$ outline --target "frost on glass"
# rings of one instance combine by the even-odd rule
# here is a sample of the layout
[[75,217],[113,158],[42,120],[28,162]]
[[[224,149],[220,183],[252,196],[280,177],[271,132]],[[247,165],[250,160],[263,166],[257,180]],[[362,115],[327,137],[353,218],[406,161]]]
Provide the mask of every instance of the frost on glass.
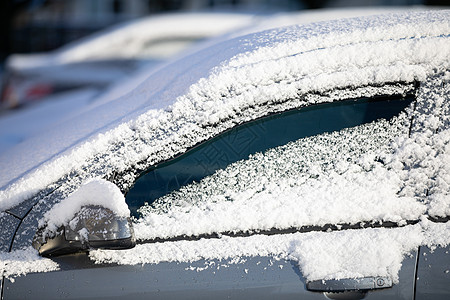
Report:
[[[402,185],[397,175],[383,167],[383,163],[376,158],[381,154],[393,151],[390,146],[396,137],[408,135],[409,119],[403,112],[400,116],[388,121],[383,120],[331,133],[327,133],[298,140],[262,153],[253,154],[247,159],[236,162],[210,176],[186,186],[159,199],[151,205],[146,205],[139,210],[144,217],[136,223],[137,238],[169,237],[183,235],[194,235],[217,232],[279,229],[312,225],[339,224],[352,224],[363,221],[377,222],[388,221],[397,222],[407,219],[416,219],[425,211],[425,207],[411,197],[399,197],[397,193]],[[385,187],[380,191],[380,185]]]
[[[243,99],[234,95],[226,95],[232,98],[225,98],[213,102],[202,99],[182,99],[172,106],[170,110],[164,113],[164,117],[160,116],[149,123],[149,115],[138,119],[132,129],[135,140],[131,143],[120,143],[119,149],[124,156],[124,163],[130,159],[136,160],[142,153],[146,153],[139,162],[135,163],[132,169],[126,169],[125,176],[114,177],[114,182],[126,192],[138,175],[149,167],[174,157],[192,147],[240,124],[273,114],[296,108],[300,108],[322,103],[329,103],[346,99],[354,99],[379,95],[405,95],[414,89],[414,84],[394,83],[381,86],[371,86],[342,88],[338,91],[324,91],[320,93],[307,93],[303,95],[301,91],[297,91],[299,94],[292,98],[284,98],[280,96],[272,100],[253,102],[248,99]],[[108,159],[111,154],[117,155],[116,150],[95,159],[99,160]],[[221,112],[216,114],[216,108],[220,108]]]
[[[359,222],[392,222],[402,225],[409,221],[419,220],[422,215],[446,217],[450,208],[448,179],[449,143],[449,130],[445,124],[449,103],[447,94],[438,88],[443,82],[440,76],[421,86],[410,133],[411,122],[406,113],[390,121],[381,120],[373,123],[307,138],[251,156],[247,159],[233,164],[200,181],[186,186],[159,199],[154,203],[141,208],[142,218],[136,222],[136,234],[139,239],[240,231],[254,231],[329,224],[353,224]],[[431,105],[434,100],[439,104]]]

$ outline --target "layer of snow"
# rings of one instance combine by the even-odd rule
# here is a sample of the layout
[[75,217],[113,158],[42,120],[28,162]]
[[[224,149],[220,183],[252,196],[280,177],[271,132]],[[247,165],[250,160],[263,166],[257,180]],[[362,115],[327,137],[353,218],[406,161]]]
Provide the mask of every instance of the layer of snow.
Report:
[[449,163],[450,159],[450,86],[450,72],[446,71],[441,77],[432,77],[422,84],[418,95],[416,111],[413,120],[412,134],[410,138],[401,137],[397,142],[395,155],[385,157],[387,167],[396,171],[403,184],[402,189],[399,195],[418,198],[427,205],[428,210],[427,214],[434,217],[445,217],[450,215],[450,167]]
[[[146,158],[148,164],[153,164],[173,156],[196,144],[236,124],[283,108],[271,106],[291,98],[299,101],[286,107],[312,105],[314,100],[298,100],[299,95],[312,91],[321,92],[338,87],[377,84],[385,82],[423,80],[435,70],[446,69],[450,61],[448,52],[449,40],[447,35],[450,30],[448,10],[437,12],[415,13],[342,20],[273,30],[235,39],[199,52],[175,63],[154,74],[132,93],[91,111],[54,131],[25,143],[10,156],[0,156],[0,168],[9,171],[0,174],[0,207],[4,209],[13,206],[71,171],[78,170],[87,178],[101,169],[103,173],[123,170]],[[265,103],[267,109],[256,114],[236,114]],[[111,152],[117,143],[125,144],[119,151]],[[129,185],[135,176],[130,174]],[[35,149],[32,154],[28,151],[31,147]],[[215,124],[221,120],[229,120],[223,123]],[[91,158],[102,153],[101,157]]]
[[14,277],[20,276],[32,272],[45,272],[57,270],[59,269],[59,265],[55,262],[50,259],[40,257],[38,253],[35,249],[30,246],[29,248],[21,250],[14,251],[9,253],[0,252],[0,275],[4,276],[13,282],[14,282]]
[[117,217],[129,217],[130,212],[126,203],[123,195],[116,185],[103,179],[94,179],[83,184],[74,192],[66,198],[52,207],[52,209],[46,212],[42,220],[40,220],[40,227],[48,226],[45,228],[50,232],[56,232],[59,227],[63,225],[68,225],[70,221],[74,218],[76,213],[80,211],[83,206],[88,206],[90,205],[99,206],[110,209]]
[[[126,265],[147,264],[155,264],[161,262],[193,262],[202,259],[210,260],[215,259],[222,260],[223,264],[228,264],[225,260],[230,259],[230,263],[240,263],[242,257],[265,256],[296,261],[304,277],[309,280],[353,278],[372,276],[387,276],[393,279],[394,283],[398,283],[398,274],[404,258],[421,245],[432,248],[445,247],[450,244],[450,222],[435,224],[424,219],[418,224],[399,228],[387,229],[382,228],[350,230],[333,232],[323,232],[299,233],[269,236],[259,235],[249,237],[233,238],[224,236],[218,239],[205,239],[197,241],[184,241],[137,245],[135,248],[127,250],[97,250],[89,252],[90,258],[97,263],[114,263]],[[21,250],[17,250],[10,253],[0,253],[0,272],[13,281],[15,277],[32,272],[46,272],[60,269],[58,264],[50,260],[38,256],[37,251],[31,248]]]
[[415,113],[415,119],[421,119],[420,131],[415,132],[409,137],[409,118],[404,114],[388,122],[382,120],[353,128],[303,139],[252,156],[248,159],[234,163],[197,183],[192,183],[159,199],[150,206],[143,206],[140,210],[144,216],[135,223],[137,239],[149,239],[160,237],[187,236],[230,231],[265,230],[316,225],[390,221],[402,224],[408,220],[418,220],[424,213],[434,217],[445,217],[450,215],[450,129],[443,118],[450,107],[448,87],[439,89],[442,78],[434,78],[421,85],[416,105],[418,112],[425,108],[429,114]]
[[398,195],[403,186],[403,180],[396,171],[373,159],[390,152],[389,146],[399,136],[407,136],[407,128],[403,124],[409,120],[404,115],[393,122],[381,121],[332,133],[328,133],[296,141],[252,156],[248,159],[237,162],[196,183],[185,186],[179,190],[158,199],[156,204],[142,207],[143,218],[139,219],[135,225],[137,239],[144,239],[232,231],[261,230],[280,229],[316,225],[390,221],[397,222],[419,219],[426,211],[427,207],[412,195],[404,196]]
[[[192,47],[183,51],[189,53],[193,53],[214,44],[227,39],[274,28],[330,20],[341,18],[359,17],[386,13],[412,11],[423,11],[425,7],[381,7],[366,9],[357,8],[349,9],[326,9],[301,11],[284,13],[279,13],[272,15],[255,15],[252,19],[251,25],[235,31],[197,43]],[[155,68],[154,63],[149,66],[144,66],[137,72],[128,78],[121,80],[107,90],[100,96],[95,98],[95,101],[78,113],[83,112],[123,96],[134,89],[153,73]],[[160,64],[160,69],[165,64]]]
[[393,13],[400,13],[416,11],[423,11],[431,8],[424,6],[394,6],[364,7],[366,8],[355,6],[357,7],[335,8],[328,8],[313,10],[302,10],[294,12],[286,12],[257,18],[252,26],[230,33],[233,36],[243,35],[265,30],[281,27],[319,22],[340,19],[360,17]]
[[[153,61],[144,64],[130,76],[121,77],[112,84],[99,97],[95,91],[91,94],[85,93],[85,90],[59,94],[55,97],[50,97],[46,103],[29,109],[22,110],[9,116],[0,118],[0,153],[12,147],[36,133],[44,130],[43,125],[49,124],[56,126],[55,118],[60,120],[66,115],[73,117],[125,95],[134,89],[154,72],[157,65],[161,68],[165,65],[160,61]],[[356,8],[350,9],[325,9],[313,11],[303,11],[270,15],[256,15],[252,17],[241,15],[236,18],[230,14],[232,20],[237,24],[241,24],[244,28],[221,36],[199,42],[189,48],[184,47],[182,53],[197,51],[208,46],[231,37],[235,37],[273,28],[336,19],[396,12],[408,10],[424,10],[424,7],[388,7],[390,8],[380,7],[367,9]],[[52,59],[44,54],[28,55],[22,56],[13,56],[11,60],[12,65],[19,68],[35,68],[44,65],[52,64]],[[57,72],[52,76],[50,71],[46,73],[46,80],[52,79],[56,76],[59,82],[65,76],[69,81],[79,80],[83,83],[87,82],[86,75],[95,76],[95,82],[99,81],[99,72],[85,72],[75,79],[72,66],[70,74],[64,70]],[[166,20],[162,17],[151,20],[156,23],[160,22],[159,27],[166,26],[174,21],[175,27],[181,22],[170,17]],[[220,26],[227,26],[231,25],[230,21],[226,21],[223,25],[217,26],[215,34],[224,33]],[[112,77],[107,75],[102,82],[105,82]],[[192,28],[194,34],[201,34],[196,29]],[[117,29],[127,31],[127,28]],[[76,48],[83,48],[79,44]],[[188,13],[188,17],[194,16]],[[109,69],[106,74],[111,73]],[[76,97],[79,101],[74,101]]]
[[401,169],[397,171],[399,175],[399,179],[404,183],[400,195],[420,197],[427,205],[429,215],[437,217],[446,217],[450,215],[450,127],[437,133],[429,131],[423,134],[413,136],[414,138],[402,141],[400,145],[402,150],[395,157],[391,158],[388,167],[397,168],[402,165]]
[[242,238],[223,237],[219,239],[212,239],[196,241],[185,241],[138,245],[133,249],[122,251],[110,251],[98,250],[90,252],[90,257],[98,263],[134,264],[157,263],[165,261],[174,262],[191,262],[203,259],[209,260],[214,259],[221,260],[245,256],[273,256],[283,259],[289,259],[298,262],[301,271],[307,280],[354,278],[370,276],[387,276],[392,278],[394,283],[398,283],[398,272],[401,267],[404,257],[421,245],[428,245],[429,247],[450,245],[450,223],[436,224],[425,221],[416,225],[392,229],[368,229],[350,230],[327,233],[323,232],[303,233],[269,236],[254,236]]

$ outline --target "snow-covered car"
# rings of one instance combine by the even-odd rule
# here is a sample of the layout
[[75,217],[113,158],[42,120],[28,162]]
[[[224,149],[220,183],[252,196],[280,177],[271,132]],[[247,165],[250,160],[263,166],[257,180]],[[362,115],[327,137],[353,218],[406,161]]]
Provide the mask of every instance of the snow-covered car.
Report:
[[180,53],[199,41],[245,27],[251,24],[253,16],[249,14],[229,13],[174,13],[144,18],[117,25],[47,53],[39,54],[16,54],[9,57],[5,64],[4,82],[0,100],[3,107],[14,107],[42,99],[49,95],[75,89],[87,87],[95,87],[101,90],[111,83],[121,78],[128,76],[143,67],[155,66]]
[[449,91],[450,71],[450,10],[384,15],[316,23],[269,30],[225,41],[167,65],[154,73],[132,93],[91,110],[41,136],[26,141],[7,156],[0,156],[0,201],[2,298],[152,298],[325,299],[443,299],[448,299],[450,274],[450,106]]

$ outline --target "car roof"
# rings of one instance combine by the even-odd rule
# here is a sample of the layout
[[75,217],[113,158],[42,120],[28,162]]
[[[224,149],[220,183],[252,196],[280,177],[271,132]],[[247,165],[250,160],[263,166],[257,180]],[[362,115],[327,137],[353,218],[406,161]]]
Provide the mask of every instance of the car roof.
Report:
[[[120,160],[113,155],[107,158],[109,167],[120,169],[144,159],[151,163],[163,159],[157,151],[171,143],[175,143],[180,134],[193,132],[202,126],[219,122],[241,107],[297,96],[299,92],[320,91],[347,86],[357,86],[387,82],[423,79],[437,66],[448,67],[449,53],[440,49],[449,43],[447,36],[450,30],[449,11],[426,12],[394,14],[338,20],[270,30],[228,40],[171,63],[154,73],[132,92],[75,118],[41,135],[31,139],[0,156],[0,187],[0,209],[4,210],[17,204],[66,174],[82,166],[88,158],[101,152],[110,151],[111,145],[120,141],[132,148],[123,148],[124,153]],[[373,43],[383,43],[384,47],[396,47],[396,52],[373,52]],[[163,156],[173,156],[190,145],[178,145]],[[336,72],[345,65],[357,66],[349,72]],[[192,140],[193,145],[215,133],[209,133],[205,136],[198,134],[198,140]],[[375,62],[368,68],[363,67],[375,58]],[[401,63],[393,68],[395,62]]]
[[[111,73],[112,69],[103,69],[100,63],[114,65],[114,61],[97,61],[95,65],[91,62],[48,67],[45,63],[46,54],[28,54],[19,58],[15,61],[24,67],[31,67],[36,64],[43,63],[47,79],[74,82],[90,82],[95,76],[95,82],[105,83],[115,77],[119,77],[104,91],[95,91],[92,87],[88,88],[60,93],[54,96],[47,97],[42,105],[36,105],[11,112],[0,119],[0,153],[5,151],[41,131],[45,131],[61,122],[118,98],[131,91],[153,73],[155,69],[164,67],[164,61],[158,60],[149,60],[141,63],[137,71],[124,77],[122,72],[115,72]],[[309,10],[303,11],[274,13],[265,15],[253,15],[240,13],[201,13],[165,14],[118,25],[61,48],[58,52],[69,52],[73,48],[81,48],[93,40],[105,41],[111,32],[123,33],[136,31],[136,28],[144,24],[175,28],[177,24],[186,22],[190,24],[183,34],[187,34],[191,30],[193,36],[198,32],[197,27],[204,27],[204,22],[208,22],[215,18],[215,28],[209,29],[209,33],[218,32],[219,36],[196,42],[195,44],[174,57],[182,57],[200,50],[230,38],[279,27],[344,18],[367,16],[384,13],[415,11],[425,11],[424,7],[415,6],[411,7],[390,7],[331,9]],[[37,71],[36,75],[42,73],[43,69],[38,68],[31,72]],[[92,73],[92,67],[100,66],[96,72]],[[72,72],[80,67],[83,73]],[[223,30],[233,29],[222,36]],[[217,16],[222,20],[217,22]],[[169,39],[172,33],[166,35]],[[57,110],[59,114],[52,113]],[[33,126],[28,125],[33,122]]]
[[[416,6],[411,7],[384,7],[362,8],[348,8],[344,9],[340,8],[331,9],[305,10],[293,12],[281,12],[268,15],[255,15],[247,26],[230,31],[223,35],[216,36],[198,43],[184,52],[180,57],[186,56],[186,54],[194,53],[200,50],[218,43],[222,41],[236,37],[270,29],[308,23],[327,21],[342,18],[360,17],[387,13],[413,11],[424,11],[426,7]],[[141,83],[155,71],[154,62],[141,67],[139,71],[115,84],[110,87],[87,106],[81,110],[76,112],[77,114],[93,108],[117,98],[132,90]],[[164,63],[159,66],[164,68]]]

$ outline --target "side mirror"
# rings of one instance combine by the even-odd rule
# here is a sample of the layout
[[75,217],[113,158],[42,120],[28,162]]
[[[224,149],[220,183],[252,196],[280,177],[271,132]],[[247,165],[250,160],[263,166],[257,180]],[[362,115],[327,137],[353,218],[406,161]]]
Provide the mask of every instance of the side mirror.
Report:
[[33,247],[38,250],[41,256],[48,257],[74,253],[82,251],[87,251],[91,249],[112,249],[116,250],[133,248],[136,244],[132,224],[128,217],[120,217],[114,214],[110,209],[95,205],[88,205],[82,207],[75,215],[73,219],[67,225],[59,227],[56,231],[49,234],[47,228],[43,228],[38,231],[33,241]]

